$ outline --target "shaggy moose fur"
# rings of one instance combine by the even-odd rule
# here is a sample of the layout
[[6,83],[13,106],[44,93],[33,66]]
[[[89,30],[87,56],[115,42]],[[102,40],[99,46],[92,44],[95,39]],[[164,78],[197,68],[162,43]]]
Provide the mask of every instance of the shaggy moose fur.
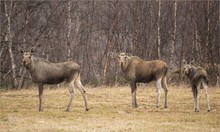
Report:
[[158,94],[157,95],[157,99],[156,106],[159,107],[160,101],[161,90],[163,87],[165,94],[165,108],[167,108],[167,95],[168,91],[167,88],[166,79],[168,68],[167,64],[164,62],[160,60],[149,61],[145,61],[136,56],[128,56],[124,53],[120,53],[119,56],[119,61],[123,74],[124,72],[125,78],[126,80],[130,82],[131,91],[132,97],[132,107],[135,108],[138,106],[136,100],[136,90],[137,88],[136,83],[146,83],[150,82],[154,80],[156,81],[156,85]]
[[[212,84],[216,84],[214,85],[219,86],[220,84],[220,64],[212,63],[199,63],[201,64],[197,63],[193,58],[190,63],[191,65],[195,67],[200,66],[204,68],[207,73],[208,75],[209,73],[210,83]],[[184,59],[183,61],[185,61]]]
[[23,64],[29,72],[32,78],[32,81],[38,84],[39,92],[39,102],[40,100],[39,107],[39,111],[43,111],[42,103],[43,93],[43,85],[46,84],[58,84],[64,81],[68,84],[69,90],[71,95],[69,103],[67,107],[66,111],[70,111],[70,107],[75,94],[75,87],[78,88],[82,95],[84,99],[85,104],[85,108],[86,112],[88,110],[86,96],[85,94],[86,92],[80,80],[80,68],[78,64],[74,62],[53,63],[41,58],[35,58],[33,55],[34,49],[33,51],[33,47],[30,52],[24,52],[21,48],[20,51],[21,55],[22,53],[23,59]]
[[208,87],[208,77],[207,73],[203,68],[198,66],[196,67],[192,66],[191,64],[187,64],[186,60],[185,62],[184,60],[184,66],[183,71],[185,75],[189,78],[191,85],[193,94],[194,102],[194,110],[195,112],[199,112],[200,110],[199,102],[200,96],[200,91],[201,83],[204,89],[205,89],[206,95],[207,105],[208,111],[209,113],[211,109],[210,106],[209,100]]

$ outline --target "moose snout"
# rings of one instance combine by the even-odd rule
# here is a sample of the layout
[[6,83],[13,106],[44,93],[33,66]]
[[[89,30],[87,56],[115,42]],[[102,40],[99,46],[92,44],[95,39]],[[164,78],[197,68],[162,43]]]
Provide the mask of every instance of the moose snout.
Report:
[[24,60],[22,62],[23,66],[27,66],[28,65],[28,61]]
[[187,75],[189,74],[189,69],[184,69],[183,72],[186,76]]

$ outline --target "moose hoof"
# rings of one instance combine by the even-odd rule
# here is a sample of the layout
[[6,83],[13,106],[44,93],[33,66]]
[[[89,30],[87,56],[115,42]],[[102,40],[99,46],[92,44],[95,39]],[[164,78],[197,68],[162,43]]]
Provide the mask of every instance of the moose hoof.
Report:
[[131,107],[136,108],[138,107],[138,105],[134,105]]
[[201,112],[199,110],[195,110],[194,112]]
[[159,108],[158,104],[156,107],[157,108]]
[[89,111],[88,107],[86,110],[85,108],[85,111]]
[[208,112],[212,111],[210,110],[210,109],[206,111]]
[[169,108],[166,106],[164,106],[164,108]]

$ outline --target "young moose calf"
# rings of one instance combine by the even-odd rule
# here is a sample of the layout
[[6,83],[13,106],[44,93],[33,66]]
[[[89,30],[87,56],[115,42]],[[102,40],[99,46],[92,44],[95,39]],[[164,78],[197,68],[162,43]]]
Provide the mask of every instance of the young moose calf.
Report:
[[194,102],[194,108],[195,112],[199,112],[200,110],[199,102],[200,96],[200,91],[201,83],[202,85],[205,90],[206,94],[207,106],[208,110],[206,111],[210,112],[211,108],[210,107],[208,91],[208,82],[207,73],[203,68],[198,66],[199,67],[195,67],[190,64],[186,64],[188,63],[185,61],[183,62],[184,66],[183,71],[185,75],[189,78],[191,85],[193,94]]
[[33,82],[37,83],[38,84],[39,94],[39,100],[40,102],[39,107],[39,111],[43,111],[42,103],[43,91],[43,85],[46,84],[57,84],[66,81],[69,87],[70,94],[71,94],[69,103],[67,107],[66,111],[70,111],[70,107],[75,94],[75,87],[79,89],[79,90],[83,96],[85,105],[85,110],[87,111],[88,110],[86,96],[85,94],[86,92],[80,81],[80,72],[79,74],[80,69],[79,65],[77,63],[73,62],[53,63],[41,58],[35,58],[33,55],[34,49],[32,48],[30,52],[25,52],[21,49],[20,48],[20,52],[23,57],[23,64],[29,72],[31,76]]

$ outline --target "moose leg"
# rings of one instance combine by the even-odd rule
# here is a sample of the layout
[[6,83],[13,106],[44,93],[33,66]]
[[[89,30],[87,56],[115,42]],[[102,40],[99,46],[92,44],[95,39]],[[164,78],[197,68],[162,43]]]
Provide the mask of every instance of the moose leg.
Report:
[[164,107],[167,108],[168,104],[167,106],[167,97],[168,91],[167,86],[166,77],[163,77],[162,81],[163,83],[161,84],[163,84],[162,88],[164,89],[165,95],[165,103]]
[[197,90],[196,103],[196,112],[199,112],[200,110],[200,90],[201,82],[199,82],[197,86]]
[[66,110],[68,113],[70,110],[70,108],[75,94],[75,90],[74,85],[71,81],[68,85],[70,93],[70,100]]
[[38,86],[39,94],[39,111],[42,112],[43,110],[42,104],[43,92],[43,84],[39,84]]
[[162,88],[161,83],[161,78],[160,78],[156,80],[157,94],[157,98],[156,107],[158,108],[160,104],[161,88]]
[[136,100],[136,93],[137,87],[135,82],[130,82],[131,91],[132,99],[132,106],[133,108],[137,108],[138,106]]
[[197,98],[197,90],[195,86],[192,86],[192,90],[194,103],[194,110],[196,113],[196,107],[197,101],[196,96]]
[[206,97],[207,105],[207,109],[208,107],[207,111],[210,112],[211,111],[209,99],[208,88],[207,84],[204,79],[203,81],[202,79],[202,84],[205,90]]
[[86,91],[81,82],[80,79],[77,79],[75,83],[76,87],[78,88],[82,95],[84,99],[85,107],[85,111],[88,111],[89,110],[87,104]]

